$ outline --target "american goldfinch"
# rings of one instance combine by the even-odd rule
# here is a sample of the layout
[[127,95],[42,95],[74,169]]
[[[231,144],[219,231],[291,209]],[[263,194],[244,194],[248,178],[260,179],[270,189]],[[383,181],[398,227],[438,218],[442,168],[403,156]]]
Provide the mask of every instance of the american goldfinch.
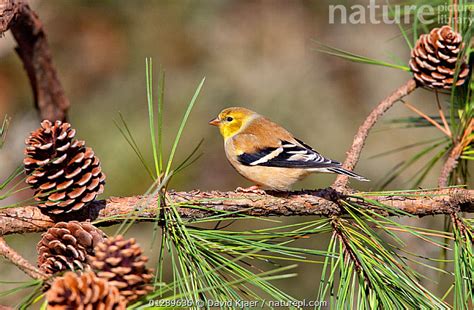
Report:
[[309,146],[297,139],[284,128],[255,112],[245,108],[237,107],[233,107],[222,110],[217,117],[208,123],[218,127],[224,139],[224,145],[226,156],[233,167],[244,177],[262,187],[277,190],[288,190],[292,184],[314,172],[343,174],[361,181],[369,181],[369,180],[351,171],[342,168],[341,163],[325,158]]

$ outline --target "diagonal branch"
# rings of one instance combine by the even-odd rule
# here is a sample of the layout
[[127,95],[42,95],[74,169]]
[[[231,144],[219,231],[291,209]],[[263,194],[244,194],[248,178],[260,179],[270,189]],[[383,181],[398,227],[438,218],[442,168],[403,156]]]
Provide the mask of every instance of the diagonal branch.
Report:
[[350,244],[347,237],[341,229],[339,221],[340,219],[336,217],[331,223],[333,230],[333,234],[337,237],[343,248],[343,252],[345,256],[345,263],[349,262],[353,263],[356,271],[363,279],[367,289],[373,289],[370,279],[366,273],[361,263],[353,249]]
[[438,179],[438,187],[444,187],[448,186],[449,181],[449,177],[456,167],[465,147],[471,144],[474,140],[473,132],[474,130],[474,119],[471,119],[462,136],[459,141],[455,143],[448,156],[442,167],[440,175]]
[[24,0],[0,0],[0,35],[9,30],[11,31],[18,44],[16,51],[21,59],[28,76],[32,88],[35,105],[40,115],[41,119],[58,120],[66,120],[70,103],[64,92],[56,71],[53,65],[50,51],[43,25],[36,14]]
[[[336,202],[340,199],[357,199],[358,205],[363,205],[387,216],[394,215],[369,203],[363,203],[360,197],[365,197],[395,209],[418,216],[442,214],[450,214],[457,211],[474,212],[474,190],[454,188],[431,191],[400,193],[391,196],[383,195],[367,195],[360,193],[356,196],[345,196],[330,188],[320,190],[265,194],[214,191],[208,192],[193,191],[189,192],[168,192],[168,206],[174,204],[182,217],[190,221],[218,214],[233,212],[232,216],[246,215],[255,216],[327,216],[340,215],[343,211]],[[131,197],[112,197],[106,200],[94,202],[88,209],[86,214],[74,214],[71,218],[78,220],[94,219],[99,227],[119,223],[131,215],[135,215],[138,221],[155,221],[157,217],[157,196],[133,196]],[[0,235],[45,231],[54,224],[53,220],[47,216],[42,214],[37,207],[27,206],[0,210]],[[54,220],[68,220],[63,217]]]
[[[371,129],[384,114],[389,109],[398,101],[415,90],[417,86],[415,80],[412,78],[384,99],[373,109],[359,129],[353,140],[352,146],[347,153],[346,159],[343,165],[343,168],[350,170],[354,169],[359,159],[366,140]],[[333,185],[334,188],[341,189],[345,187],[348,181],[348,177],[343,175],[339,175]]]
[[4,257],[17,266],[21,270],[31,277],[35,279],[45,280],[49,277],[40,271],[32,265],[18,253],[10,247],[9,247],[3,237],[0,237],[0,255]]

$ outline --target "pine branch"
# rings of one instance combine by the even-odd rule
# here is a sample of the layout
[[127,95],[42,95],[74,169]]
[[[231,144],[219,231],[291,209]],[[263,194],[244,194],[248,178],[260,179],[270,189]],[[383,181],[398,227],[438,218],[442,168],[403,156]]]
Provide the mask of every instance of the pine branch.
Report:
[[441,186],[448,186],[450,176],[458,164],[458,161],[461,154],[460,148],[460,144],[458,144],[452,149],[442,167],[438,180],[438,185]]
[[341,230],[339,222],[340,219],[336,217],[331,223],[332,228],[335,235],[339,240],[343,247],[344,252],[346,256],[345,260],[353,262],[355,267],[356,271],[364,277],[364,281],[370,288],[370,281],[368,277],[364,274],[362,266],[360,260],[359,260],[351,247],[347,238]]
[[[386,111],[390,109],[395,103],[415,90],[417,86],[415,80],[412,78],[397,89],[387,97],[380,102],[377,107],[375,107],[367,117],[364,122],[359,128],[353,140],[352,146],[347,153],[346,159],[342,167],[349,170],[353,170],[358,162],[363,148],[370,131],[375,125],[380,118],[384,115]],[[348,181],[348,177],[343,175],[339,175],[333,185],[334,188],[341,189],[345,187]]]
[[70,103],[64,92],[61,84],[58,78],[56,70],[53,65],[50,51],[43,25],[36,14],[25,1],[19,0],[0,0],[0,35],[10,29],[18,45],[16,51],[22,61],[30,82],[32,88],[35,105],[40,115],[41,119],[58,120],[66,120]]
[[[470,190],[458,188],[403,193],[399,192],[393,195],[366,195],[360,192],[357,197],[344,195],[330,188],[320,190],[262,194],[218,191],[204,192],[197,191],[185,192],[168,192],[167,197],[167,206],[174,204],[181,217],[190,221],[228,212],[233,212],[232,216],[246,215],[253,216],[327,216],[342,215],[343,211],[338,204],[339,199],[356,199],[358,204],[388,216],[395,214],[374,205],[368,201],[364,202],[361,197],[376,201],[389,207],[417,216],[423,216],[441,214],[450,214],[454,212],[474,212],[474,190]],[[59,217],[53,220],[93,220],[99,226],[105,226],[120,223],[130,216],[135,216],[138,221],[156,221],[157,213],[161,211],[157,206],[157,196],[133,196],[131,197],[111,197],[106,200],[93,202],[82,214],[75,214],[69,217]],[[54,222],[50,217],[43,215],[37,207],[27,206],[0,210],[0,235],[4,235],[20,233],[41,232],[52,226]]]
[[472,133],[474,130],[474,120],[471,119],[462,136],[452,149],[442,167],[438,180],[438,187],[444,187],[448,186],[449,181],[449,177],[456,167],[458,163],[459,159],[462,154],[464,148],[473,142],[474,137],[473,137]]
[[48,276],[40,271],[32,265],[18,253],[9,246],[6,242],[3,237],[0,237],[0,254],[14,264],[21,270],[31,277],[31,278],[44,280],[48,278]]

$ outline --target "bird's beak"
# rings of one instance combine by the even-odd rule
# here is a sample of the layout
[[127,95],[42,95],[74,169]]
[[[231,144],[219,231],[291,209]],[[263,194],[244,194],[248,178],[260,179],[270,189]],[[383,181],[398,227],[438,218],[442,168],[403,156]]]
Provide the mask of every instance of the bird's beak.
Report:
[[209,125],[215,126],[219,126],[220,122],[221,121],[217,118],[214,119],[209,122]]

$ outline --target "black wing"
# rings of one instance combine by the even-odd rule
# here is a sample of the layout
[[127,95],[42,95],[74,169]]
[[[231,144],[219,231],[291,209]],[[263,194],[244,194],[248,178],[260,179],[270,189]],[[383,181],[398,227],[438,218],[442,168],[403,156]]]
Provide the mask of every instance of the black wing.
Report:
[[281,141],[281,147],[265,148],[253,153],[247,153],[241,154],[238,158],[241,163],[248,166],[264,166],[275,167],[298,168],[325,168],[338,167],[342,166],[339,162],[328,159],[324,157],[307,145],[297,139],[300,145],[285,141]]

